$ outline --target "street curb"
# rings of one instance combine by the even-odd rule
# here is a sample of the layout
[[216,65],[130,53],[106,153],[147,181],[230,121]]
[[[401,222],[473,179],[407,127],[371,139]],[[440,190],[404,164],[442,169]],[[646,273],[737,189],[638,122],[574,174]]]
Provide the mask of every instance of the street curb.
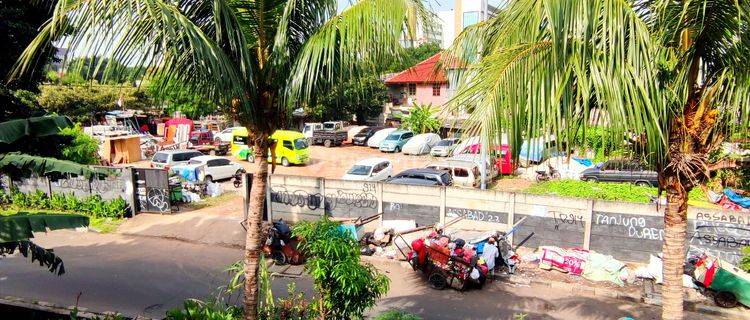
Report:
[[[72,311],[76,309],[75,305],[66,307],[43,301],[33,300],[27,300],[22,298],[11,296],[5,296],[0,298],[0,304],[47,312],[58,314],[64,316],[70,315]],[[90,311],[86,308],[82,307],[78,307],[77,317],[85,319],[104,318],[108,316],[118,315],[122,316],[126,319],[137,320],[155,320],[155,319],[142,316],[128,317],[120,313],[110,311],[98,312]]]

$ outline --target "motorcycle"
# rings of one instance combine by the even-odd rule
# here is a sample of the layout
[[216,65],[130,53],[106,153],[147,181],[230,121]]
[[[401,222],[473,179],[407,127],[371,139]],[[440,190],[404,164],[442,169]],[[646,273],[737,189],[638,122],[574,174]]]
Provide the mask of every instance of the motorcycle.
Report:
[[561,177],[560,172],[558,171],[550,165],[548,163],[548,171],[542,170],[537,170],[536,181],[539,182],[548,181],[554,179],[560,179]]
[[233,184],[235,188],[240,188],[242,185],[242,178],[245,173],[244,171],[243,171],[239,173],[235,173],[233,177]]
[[288,264],[297,265],[304,263],[304,258],[301,253],[297,250],[298,240],[295,236],[292,235],[291,229],[287,223],[281,219],[273,221],[267,230],[268,238],[267,236],[266,242],[262,249],[263,252],[273,260],[275,264],[280,265]]

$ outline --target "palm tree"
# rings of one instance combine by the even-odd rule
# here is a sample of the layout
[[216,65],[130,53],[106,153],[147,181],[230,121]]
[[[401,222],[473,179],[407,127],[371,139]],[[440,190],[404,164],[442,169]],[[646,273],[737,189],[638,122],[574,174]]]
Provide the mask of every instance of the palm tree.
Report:
[[602,114],[611,130],[619,135],[631,131],[643,137],[645,158],[659,170],[660,190],[666,193],[668,204],[665,211],[663,319],[681,319],[683,314],[682,295],[682,277],[685,253],[687,218],[687,192],[708,177],[714,165],[708,161],[708,155],[729,132],[748,129],[750,106],[750,81],[747,57],[750,52],[749,14],[750,1],[698,0],[673,1],[669,0],[517,0],[491,19],[463,31],[449,52],[446,64],[466,63],[457,93],[450,102],[454,109],[467,105],[475,108],[470,118],[471,129],[491,141],[505,131],[508,135],[515,155],[522,139],[551,134],[570,145],[578,129],[585,130],[591,112]]
[[257,275],[261,241],[261,228],[268,170],[267,156],[271,142],[268,137],[277,129],[284,128],[293,108],[308,104],[317,93],[329,90],[333,84],[342,82],[349,78],[371,73],[374,67],[404,51],[398,43],[402,36],[413,39],[413,20],[428,17],[420,0],[360,0],[342,12],[337,14],[338,0],[74,0],[57,2],[53,16],[17,62],[16,75],[29,69],[43,45],[56,39],[70,46],[69,51],[88,56],[102,56],[136,69],[147,68],[151,77],[159,77],[167,82],[184,83],[192,90],[216,102],[248,128],[250,141],[255,151],[257,168],[253,176],[245,254],[245,318],[256,319],[257,293]]

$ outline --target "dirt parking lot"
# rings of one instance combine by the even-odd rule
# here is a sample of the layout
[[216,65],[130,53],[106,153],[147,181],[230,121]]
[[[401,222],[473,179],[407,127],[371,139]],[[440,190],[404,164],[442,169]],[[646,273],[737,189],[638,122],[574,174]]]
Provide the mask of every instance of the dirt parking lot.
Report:
[[[340,179],[351,167],[357,161],[368,158],[381,157],[388,159],[394,164],[394,175],[404,170],[414,168],[421,168],[434,161],[438,161],[445,158],[433,157],[429,155],[416,156],[399,153],[383,153],[373,148],[349,145],[344,145],[339,147],[326,148],[322,146],[310,146],[310,153],[311,161],[305,166],[294,165],[289,167],[276,166],[275,174],[308,176],[324,177],[330,179]],[[525,179],[507,177],[492,183],[490,187],[507,191],[518,191],[532,184]],[[255,172],[255,164],[237,159],[231,156],[226,156],[231,160],[242,164],[248,172]],[[149,161],[145,160],[136,163],[128,164],[137,167],[149,167]]]

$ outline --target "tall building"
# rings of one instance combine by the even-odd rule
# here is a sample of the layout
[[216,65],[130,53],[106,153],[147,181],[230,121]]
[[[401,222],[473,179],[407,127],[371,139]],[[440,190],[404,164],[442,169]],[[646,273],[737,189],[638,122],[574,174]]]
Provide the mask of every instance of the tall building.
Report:
[[[436,14],[442,24],[442,47],[446,48],[452,45],[454,39],[467,27],[488,19],[498,10],[498,7],[488,4],[488,0],[455,0],[454,6],[454,10],[441,11]],[[497,0],[493,3],[498,3],[501,8],[509,0]]]

